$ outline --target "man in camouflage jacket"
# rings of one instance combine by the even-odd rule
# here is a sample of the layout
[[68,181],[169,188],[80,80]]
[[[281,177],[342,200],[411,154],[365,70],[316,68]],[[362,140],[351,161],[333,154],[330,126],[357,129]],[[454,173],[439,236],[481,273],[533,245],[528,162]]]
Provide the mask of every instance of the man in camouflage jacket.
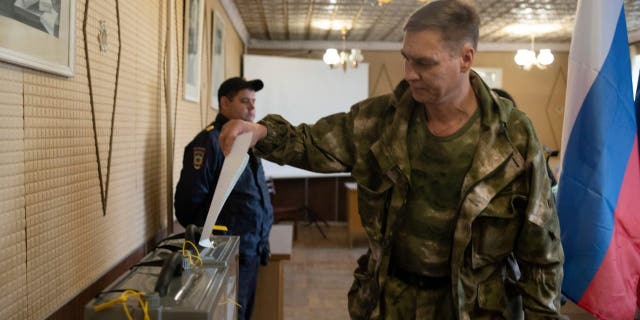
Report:
[[[457,304],[460,319],[478,319],[473,312],[475,307],[507,311],[507,303],[511,303],[505,291],[507,258],[511,252],[515,253],[522,275],[517,285],[522,293],[526,319],[551,318],[559,312],[558,298],[562,277],[563,254],[560,240],[559,225],[544,161],[543,152],[528,118],[505,99],[494,97],[476,73],[471,73],[470,81],[480,100],[482,120],[482,131],[472,166],[465,179],[458,222],[456,226],[451,261],[452,290]],[[268,135],[256,145],[258,151],[267,155],[266,159],[319,172],[350,172],[358,184],[358,207],[370,244],[370,251],[359,260],[354,283],[349,293],[349,308],[353,319],[369,319],[377,312],[376,307],[389,267],[390,248],[395,228],[400,221],[409,185],[406,138],[407,122],[414,102],[404,80],[391,95],[369,99],[355,105],[349,113],[333,115],[322,119],[312,126],[302,125],[295,129],[279,116],[270,116],[258,122],[268,127]]]
[[[560,319],[560,293],[563,258],[558,219],[547,173],[542,149],[529,119],[508,100],[496,97],[470,66],[475,50],[465,44],[465,55],[448,65],[456,67],[460,60],[464,77],[458,84],[469,87],[465,94],[473,97],[468,104],[480,113],[480,129],[474,156],[462,182],[450,253],[450,294],[453,307],[449,314],[424,317],[417,312],[409,318],[494,319],[516,319],[523,311],[525,319]],[[442,34],[408,30],[405,26],[405,41],[402,52],[405,57],[405,78],[391,94],[372,98],[355,104],[349,112],[330,115],[311,125],[292,126],[280,116],[270,115],[257,124],[237,123],[225,126],[221,138],[222,149],[229,150],[233,137],[244,131],[253,131],[257,152],[269,160],[318,172],[350,172],[358,185],[359,212],[369,240],[369,250],[358,262],[354,282],[349,293],[349,311],[352,319],[396,319],[387,313],[383,302],[385,286],[396,261],[391,258],[394,241],[407,210],[407,196],[411,188],[411,174],[407,137],[408,128],[415,106],[429,106],[428,98],[421,97],[419,68],[425,65],[429,71],[430,58],[425,59],[419,54],[421,46],[413,47],[418,38],[430,41]],[[459,0],[433,1],[424,7],[459,5]],[[508,262],[514,256],[522,275],[516,279],[508,279],[507,274],[514,274],[514,265]],[[441,304],[441,300],[422,301],[418,308]],[[447,64],[449,60],[436,56],[436,65]],[[515,280],[515,292],[508,289],[510,280]]]

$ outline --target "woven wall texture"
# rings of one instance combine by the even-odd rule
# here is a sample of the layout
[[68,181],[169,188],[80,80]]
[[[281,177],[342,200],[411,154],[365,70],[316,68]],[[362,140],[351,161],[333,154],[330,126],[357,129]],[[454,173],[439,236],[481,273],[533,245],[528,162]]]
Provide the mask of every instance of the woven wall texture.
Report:
[[[175,12],[169,17],[166,2],[154,0],[127,1],[107,0],[77,0],[75,20],[75,60],[74,75],[68,78],[0,62],[0,222],[0,319],[44,319],[78,294],[142,244],[167,226],[167,213],[171,212],[173,190],[180,170],[184,145],[215,116],[216,111],[200,103],[186,102],[182,97],[183,0],[174,0]],[[231,44],[225,55],[234,60],[226,74],[239,75],[242,45],[223,11]],[[106,25],[108,44],[106,51],[101,51],[98,39],[101,20]],[[222,9],[217,0],[206,0],[206,12]],[[203,94],[207,92],[208,72],[202,72]],[[203,70],[210,70],[207,60],[203,58]],[[86,43],[82,27],[86,17]],[[171,32],[171,43],[167,43],[167,32]],[[174,70],[170,79],[168,69]]]
[[22,319],[26,317],[27,300],[26,291],[25,210],[24,184],[25,176],[24,157],[23,105],[22,69],[1,63],[0,64],[0,128],[0,181],[0,290],[3,294],[0,298],[0,319]]
[[[27,276],[27,287],[29,318],[38,319],[46,317],[112,267],[135,248],[161,228],[164,221],[162,208],[166,205],[162,182],[166,174],[162,166],[166,158],[161,155],[161,111],[159,86],[161,74],[162,43],[159,36],[164,32],[161,9],[157,1],[120,1],[121,52],[117,99],[114,107],[118,58],[118,25],[115,1],[104,1],[76,2],[76,74],[71,78],[52,77],[41,72],[24,69],[24,103]],[[100,19],[106,22],[109,43],[106,51],[99,51],[98,36]],[[100,183],[106,198],[106,211],[103,211]],[[96,138],[90,100],[91,92],[93,96]],[[86,13],[86,44],[82,28]],[[88,61],[84,48],[85,44],[88,50]]]

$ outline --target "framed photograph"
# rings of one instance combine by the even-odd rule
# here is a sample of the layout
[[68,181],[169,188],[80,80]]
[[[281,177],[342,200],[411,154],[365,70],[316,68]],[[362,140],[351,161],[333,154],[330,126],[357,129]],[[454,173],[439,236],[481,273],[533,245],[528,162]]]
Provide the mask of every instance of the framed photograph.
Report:
[[222,19],[216,12],[212,11],[211,14],[211,59],[210,82],[210,107],[216,110],[218,109],[217,91],[220,85],[224,81],[225,73],[224,30],[224,24]]
[[184,98],[189,101],[196,102],[200,101],[201,70],[202,45],[204,18],[204,0],[185,0],[184,35],[184,51],[183,55],[184,65]]
[[72,76],[74,63],[75,13],[75,0],[0,0],[0,60],[27,67],[66,76]]

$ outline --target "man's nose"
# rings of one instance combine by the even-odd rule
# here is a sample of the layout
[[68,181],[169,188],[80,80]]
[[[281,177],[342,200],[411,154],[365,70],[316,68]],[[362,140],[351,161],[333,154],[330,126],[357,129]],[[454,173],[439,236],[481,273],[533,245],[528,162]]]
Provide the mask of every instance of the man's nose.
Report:
[[410,63],[405,63],[404,70],[404,79],[408,81],[415,80],[417,80],[418,79],[418,75],[410,65]]

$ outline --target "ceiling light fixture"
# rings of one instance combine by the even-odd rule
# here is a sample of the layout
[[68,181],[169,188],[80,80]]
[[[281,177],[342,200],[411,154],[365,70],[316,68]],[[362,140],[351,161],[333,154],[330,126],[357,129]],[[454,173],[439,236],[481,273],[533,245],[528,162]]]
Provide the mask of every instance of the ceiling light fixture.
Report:
[[550,49],[540,49],[539,53],[536,55],[534,46],[535,40],[535,36],[531,35],[531,49],[518,49],[516,54],[514,58],[515,63],[525,70],[530,70],[534,65],[540,69],[545,69],[549,65],[553,63],[554,57]]
[[348,68],[357,68],[358,66],[364,59],[360,49],[352,49],[349,51],[346,50],[346,36],[347,28],[344,26],[341,30],[342,36],[342,49],[339,53],[337,49],[333,48],[326,49],[326,50],[323,56],[323,61],[331,67],[329,68],[337,68],[341,67],[345,73]]

